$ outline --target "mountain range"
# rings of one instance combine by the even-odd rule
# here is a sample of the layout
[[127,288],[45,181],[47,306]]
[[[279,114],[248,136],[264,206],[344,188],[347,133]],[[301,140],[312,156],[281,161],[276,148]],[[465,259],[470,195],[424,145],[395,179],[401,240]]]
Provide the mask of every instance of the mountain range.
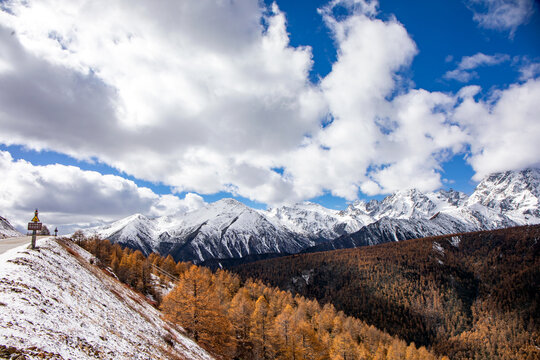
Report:
[[175,260],[191,261],[198,263],[211,259],[227,259],[264,254],[308,252],[361,246],[421,237],[540,223],[540,169],[528,169],[521,171],[510,171],[492,174],[483,179],[470,196],[453,190],[424,193],[414,189],[399,191],[380,201],[375,200],[354,202],[342,211],[328,209],[318,204],[308,202],[264,210],[253,209],[233,199],[223,199],[193,211],[155,218],[149,218],[139,213],[110,224],[84,230],[86,235],[97,235],[142,251],[145,255],[154,251],[163,254],[171,254]]

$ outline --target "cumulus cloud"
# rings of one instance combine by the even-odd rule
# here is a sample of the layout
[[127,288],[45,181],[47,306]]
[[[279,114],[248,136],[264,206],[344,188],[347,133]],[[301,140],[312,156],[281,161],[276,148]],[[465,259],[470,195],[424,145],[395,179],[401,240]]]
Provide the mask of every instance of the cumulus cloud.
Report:
[[456,80],[462,82],[468,82],[472,79],[478,76],[478,74],[472,70],[482,66],[490,66],[497,65],[510,60],[509,56],[505,54],[486,55],[482,53],[478,53],[472,56],[465,56],[463,57],[455,70],[448,71],[443,78]]
[[332,8],[322,9],[325,20],[332,30],[339,45],[338,58],[329,75],[322,80],[321,87],[333,119],[330,125],[323,128],[288,158],[286,169],[297,189],[303,189],[305,197],[320,195],[322,189],[328,189],[334,194],[351,200],[356,198],[359,190],[370,195],[390,192],[405,187],[417,187],[423,190],[433,189],[441,185],[440,174],[436,171],[448,152],[460,151],[464,135],[457,126],[448,123],[445,114],[452,108],[453,98],[444,94],[410,89],[403,85],[398,72],[409,65],[417,51],[416,46],[403,26],[394,19],[384,21],[373,18],[371,12],[351,7],[352,14],[346,19],[336,19],[332,14]]
[[[174,1],[157,2],[133,1],[107,2],[70,1],[61,4],[56,1],[14,1],[3,4],[9,11],[0,12],[2,46],[7,50],[0,56],[9,69],[0,73],[4,88],[0,96],[3,111],[0,120],[3,130],[0,141],[8,144],[21,143],[35,149],[45,148],[68,154],[79,159],[96,158],[120,170],[146,180],[159,181],[190,191],[209,193],[226,190],[230,185],[245,182],[240,168],[249,168],[259,175],[237,189],[241,195],[258,194],[262,201],[275,201],[275,193],[265,193],[266,178],[272,178],[271,166],[275,155],[295,148],[305,135],[317,129],[320,116],[325,109],[318,90],[308,82],[308,73],[312,65],[310,48],[288,46],[285,17],[274,4],[270,10],[260,8],[258,1],[189,3]],[[275,179],[280,187],[290,186],[282,179]]]
[[77,167],[60,165],[35,166],[24,160],[14,160],[9,152],[0,151],[0,189],[0,214],[23,229],[31,217],[34,208],[38,208],[43,216],[41,220],[50,225],[61,226],[61,233],[68,233],[79,227],[86,226],[90,224],[113,220],[136,213],[142,213],[148,216],[155,216],[195,210],[205,204],[198,194],[186,194],[184,200],[172,195],[158,195],[146,187],[138,187],[133,181],[112,175],[105,175],[92,171],[83,171]]
[[474,179],[478,180],[492,172],[508,170],[516,170],[528,167],[540,167],[540,148],[537,143],[540,136],[540,124],[538,120],[540,92],[540,80],[528,80],[523,84],[514,84],[507,89],[496,93],[493,98],[486,101],[475,100],[474,95],[478,89],[472,89],[461,93],[462,101],[455,111],[454,119],[467,133],[470,139],[471,156],[467,159],[475,171]]
[[534,11],[533,0],[466,0],[468,6],[473,12],[473,18],[482,28],[504,31],[509,31],[512,37],[518,27],[526,22]]
[[[98,160],[134,177],[171,186],[176,193],[195,192],[206,194],[225,191],[271,205],[308,199],[329,192],[353,201],[361,191],[371,196],[409,187],[432,190],[442,185],[441,166],[447,159],[471,147],[470,163],[480,175],[497,166],[487,166],[499,155],[489,137],[509,129],[508,137],[498,136],[505,145],[521,133],[536,133],[529,114],[539,113],[529,95],[536,94],[533,80],[500,92],[488,102],[475,100],[478,88],[466,87],[457,95],[415,89],[402,74],[419,51],[403,25],[394,18],[383,20],[377,18],[378,1],[334,0],[319,11],[334,37],[338,54],[330,73],[315,85],[308,80],[313,58],[309,47],[290,47],[285,14],[274,4],[269,9],[257,0],[235,1],[171,1],[149,2],[141,0],[98,1],[13,0],[3,2],[0,21],[0,142],[56,151],[83,160]],[[176,208],[187,210],[202,206],[202,197],[192,194],[181,200],[172,194],[159,196],[120,177],[110,177],[52,164],[71,186],[77,183],[68,199],[53,198],[51,212],[60,217],[76,211],[95,220],[122,216],[135,212],[158,216]],[[22,190],[44,178],[52,194],[61,194],[59,181],[45,168],[6,159],[9,168],[27,167],[39,175],[25,179],[22,175],[10,176],[23,182]],[[477,67],[508,61],[507,56],[478,54],[463,58],[456,69],[471,75]],[[511,98],[524,104],[520,131],[507,128],[515,115],[507,109]],[[531,152],[510,157],[503,166],[511,167],[531,165]],[[12,195],[4,195],[4,209],[17,209]],[[72,199],[92,194],[86,210]],[[26,199],[25,211],[36,206]]]

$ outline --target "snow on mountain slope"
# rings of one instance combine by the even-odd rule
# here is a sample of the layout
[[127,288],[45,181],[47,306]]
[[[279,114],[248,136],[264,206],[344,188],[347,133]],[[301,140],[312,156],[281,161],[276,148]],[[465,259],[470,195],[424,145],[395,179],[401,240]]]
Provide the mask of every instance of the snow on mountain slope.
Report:
[[125,218],[103,227],[100,227],[99,230],[91,229],[85,231],[86,235],[91,235],[96,233],[103,238],[107,238],[126,245],[135,249],[140,249],[145,255],[154,251],[156,233],[158,232],[153,221],[140,214],[136,214]]
[[263,215],[294,232],[310,238],[321,238],[325,239],[334,238],[343,234],[353,232],[372,221],[367,215],[363,217],[356,213],[350,214],[345,212],[328,209],[318,204],[307,202],[304,203],[276,208],[263,212]]
[[465,223],[461,222],[450,216],[441,213],[432,219],[396,219],[385,217],[375,222],[364,227],[358,231],[351,234],[347,234],[327,242],[321,243],[312,247],[305,249],[304,252],[314,252],[373,245],[388,242],[398,241],[416,238],[454,233],[459,232],[468,232],[477,229]]
[[[422,194],[416,190],[400,191],[386,198],[381,202],[373,201],[369,203],[369,214],[378,220],[351,234],[347,234],[303,250],[309,252],[361,246],[422,237],[480,230],[490,230],[521,225],[540,223],[540,169],[530,169],[519,172],[511,171],[493,174],[485,178],[477,187],[474,193],[469,197],[462,193],[451,191],[441,191],[434,193]],[[357,203],[354,207],[359,207],[363,210],[368,208],[367,204]]]
[[201,261],[211,258],[232,258],[255,254],[275,252],[297,252],[306,247],[314,244],[314,242],[291,232],[286,228],[272,222],[255,210],[233,199],[222,199],[203,208],[184,215],[176,225],[176,229],[171,228],[165,233],[160,234],[158,252],[171,254],[176,260],[190,260]]
[[253,254],[280,252],[293,253],[316,243],[305,236],[294,233],[284,226],[269,219],[259,212],[233,199],[223,199],[195,211],[179,215],[162,217],[150,220],[141,215],[132,216],[114,223],[105,228],[99,228],[89,229],[84,232],[88,235],[95,233],[112,241],[121,243],[140,250],[146,254],[155,251],[164,254],[170,254],[177,260],[200,262],[212,258],[235,258]]
[[91,264],[92,255],[69,242],[58,241],[49,238],[38,240],[38,250],[29,250],[24,247],[14,249],[0,255],[0,344],[17,348],[29,358],[38,359],[39,352],[47,352],[59,359],[212,359],[205,351],[170,325],[162,320],[158,311],[146,302],[144,298]]
[[[86,233],[96,232],[102,236],[148,253],[152,251],[173,255],[176,260],[189,260],[200,262],[210,259],[238,258],[248,255],[271,253],[292,253],[360,231],[371,235],[369,242],[373,242],[377,233],[373,227],[384,226],[384,234],[380,233],[381,239],[402,239],[400,234],[417,237],[464,231],[486,230],[519,225],[540,223],[540,169],[494,174],[483,180],[471,196],[453,190],[423,193],[415,189],[399,191],[380,201],[357,201],[342,211],[335,211],[310,202],[265,210],[254,210],[233,199],[223,199],[198,210],[154,219],[149,219],[141,215],[135,215],[104,227],[89,229]],[[391,227],[388,222],[395,222]]]
[[363,213],[370,217],[371,221],[368,220],[367,223],[372,223],[385,217],[397,219],[424,219],[429,218],[440,212],[451,212],[456,210],[463,206],[467,199],[467,195],[453,190],[447,191],[443,190],[424,194],[416,189],[410,189],[399,191],[387,197],[380,202],[373,200],[367,203],[360,201],[351,205],[346,211],[351,213],[358,212]]
[[480,183],[467,201],[467,206],[473,206],[478,204],[493,210],[497,213],[502,213],[512,220],[519,224],[535,224],[540,223],[540,169],[529,169],[520,172],[510,171],[493,174],[489,176]]
[[0,216],[0,238],[15,237],[23,236],[23,234],[18,231],[12,226],[8,220]]
[[387,197],[381,202],[379,207],[374,215],[375,218],[380,219],[384,217],[399,219],[422,218],[429,217],[437,206],[428,196],[415,189],[410,189],[403,191],[399,191]]

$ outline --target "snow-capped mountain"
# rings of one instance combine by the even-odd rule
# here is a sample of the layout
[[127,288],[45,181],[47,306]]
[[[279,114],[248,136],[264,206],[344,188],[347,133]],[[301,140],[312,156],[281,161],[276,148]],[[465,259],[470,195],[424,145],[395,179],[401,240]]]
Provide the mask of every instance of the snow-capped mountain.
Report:
[[463,193],[452,191],[441,191],[424,194],[415,189],[397,192],[387,197],[382,201],[358,202],[348,207],[347,212],[354,212],[356,208],[368,213],[375,220],[355,233],[347,234],[304,250],[309,252],[362,246],[422,237],[480,230],[489,230],[514,226],[540,223],[540,169],[529,169],[520,172],[512,171],[492,174],[481,182],[470,197]]
[[146,253],[156,251],[162,254],[170,254],[177,260],[188,260],[198,262],[213,258],[239,258],[250,254],[273,253],[295,253],[316,243],[309,238],[294,232],[273,219],[233,199],[223,199],[195,211],[174,216],[167,216],[154,219],[150,219],[138,214],[114,223],[107,227],[87,230],[87,234],[97,233],[101,236],[116,242],[122,243]]
[[471,207],[478,204],[499,213],[504,215],[517,223],[538,223],[540,216],[540,170],[536,169],[530,169],[519,172],[507,172],[490,175],[479,184],[474,192],[467,201],[467,206]]
[[312,239],[325,239],[334,238],[341,235],[359,230],[363,226],[373,221],[368,215],[357,212],[348,213],[341,211],[328,209],[318,204],[306,202],[290,206],[286,206],[271,209],[262,213],[264,216],[296,233]]
[[101,236],[148,253],[154,251],[171,255],[177,260],[188,260],[200,262],[210,259],[243,257],[249,255],[271,253],[294,253],[308,249],[329,249],[373,244],[419,237],[469,231],[493,229],[519,225],[540,223],[540,169],[530,169],[518,172],[511,171],[489,175],[481,182],[471,196],[453,190],[423,193],[415,189],[399,191],[380,201],[357,201],[342,211],[331,210],[309,202],[265,210],[254,210],[233,199],[223,199],[191,212],[151,219],[139,214],[118,221],[110,225],[86,230],[86,234],[96,233]]
[[13,227],[8,220],[1,216],[0,217],[0,238],[14,237],[23,236],[23,234],[22,234]]

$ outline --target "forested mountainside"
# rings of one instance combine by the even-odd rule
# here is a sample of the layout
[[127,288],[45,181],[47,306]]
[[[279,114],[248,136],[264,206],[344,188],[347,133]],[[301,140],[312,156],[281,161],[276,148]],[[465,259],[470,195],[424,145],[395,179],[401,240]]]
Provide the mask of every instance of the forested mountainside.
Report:
[[[98,257],[103,268],[110,268],[122,281],[155,299],[166,319],[183,327],[197,342],[220,359],[234,359],[257,360],[269,359],[354,360],[395,360],[399,359],[414,360],[448,360],[447,356],[437,356],[427,349],[391,336],[362,321],[346,315],[329,304],[322,306],[316,301],[293,295],[289,292],[267,286],[257,280],[241,280],[239,276],[223,270],[212,272],[207,268],[173,260],[171,256],[163,257],[153,253],[145,258],[140,251],[136,251],[96,238],[76,240],[80,244]],[[162,298],[153,286],[158,275],[166,280],[175,279],[174,287]]]
[[326,303],[332,303],[336,308],[403,339],[427,346],[439,354],[446,354],[452,359],[540,359],[540,225],[424,238],[351,249],[295,255],[256,262],[231,268],[243,278],[251,277],[300,295]]
[[540,169],[531,169],[520,171],[511,171],[490,175],[481,182],[471,196],[455,191],[443,191],[424,193],[414,189],[396,192],[381,201],[355,202],[343,211],[327,209],[317,204],[305,203],[265,210],[255,210],[233,199],[223,199],[190,212],[184,212],[151,219],[139,214],[134,215],[108,225],[85,230],[86,235],[96,235],[142,251],[146,256],[152,252],[158,252],[164,255],[171,254],[175,260],[190,261],[198,263],[214,259],[233,259],[272,253],[293,253],[353,247],[414,238],[461,232],[484,230],[540,223]]

